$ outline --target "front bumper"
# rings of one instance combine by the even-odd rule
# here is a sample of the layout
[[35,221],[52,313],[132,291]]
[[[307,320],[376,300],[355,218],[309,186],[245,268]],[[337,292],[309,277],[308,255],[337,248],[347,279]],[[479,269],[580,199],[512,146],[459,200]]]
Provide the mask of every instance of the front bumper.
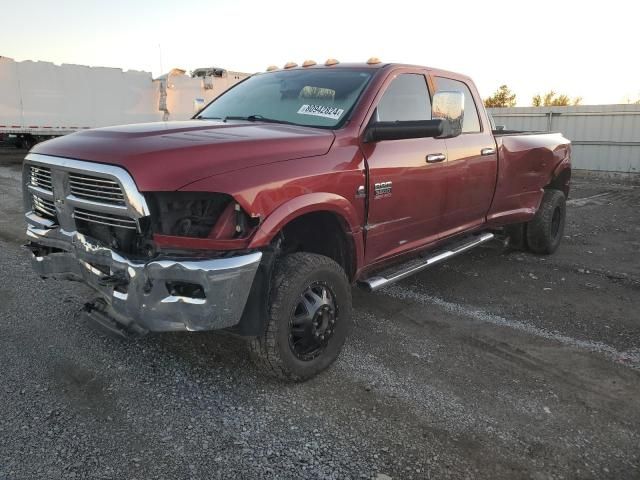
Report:
[[[107,314],[119,323],[128,326],[132,324],[149,331],[198,331],[220,329],[234,326],[240,321],[254,278],[262,257],[261,251],[228,258],[184,260],[175,258],[165,258],[143,262],[131,260],[77,232],[66,232],[60,228],[47,225],[45,220],[30,213],[27,217],[28,226],[27,235],[31,241],[32,263],[37,273],[46,277],[63,278],[83,281],[97,291],[107,304]],[[172,294],[169,285],[178,283],[195,284],[200,286],[205,294],[195,297]],[[105,282],[105,278],[118,279],[115,285]]]

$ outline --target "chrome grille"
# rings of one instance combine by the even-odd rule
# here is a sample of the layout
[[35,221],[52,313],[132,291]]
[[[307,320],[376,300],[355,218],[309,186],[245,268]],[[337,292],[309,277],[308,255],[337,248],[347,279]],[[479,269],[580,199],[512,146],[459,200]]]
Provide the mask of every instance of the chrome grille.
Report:
[[32,200],[33,210],[40,215],[46,218],[56,220],[56,212],[54,202],[51,200],[40,197],[32,193]]
[[30,153],[26,158],[23,171],[23,183],[26,187],[24,196],[28,222],[38,222],[28,214],[52,221],[66,232],[79,232],[109,243],[116,231],[141,232],[140,220],[150,214],[145,198],[138,190],[131,176],[121,167],[58,157]]
[[116,181],[84,174],[71,172],[69,175],[69,181],[70,193],[76,197],[95,202],[125,206],[126,204],[124,195],[120,186]]
[[52,191],[51,172],[49,168],[45,167],[35,166],[30,166],[30,184],[36,187],[44,189],[48,191]]
[[79,208],[75,208],[73,215],[75,219],[109,226],[135,230],[137,229],[137,223],[135,220],[128,217],[93,211]]

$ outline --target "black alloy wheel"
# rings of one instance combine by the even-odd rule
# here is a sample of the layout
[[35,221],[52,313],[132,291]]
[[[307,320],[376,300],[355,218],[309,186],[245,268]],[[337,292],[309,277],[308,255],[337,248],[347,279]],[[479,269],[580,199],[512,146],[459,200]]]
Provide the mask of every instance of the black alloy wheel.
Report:
[[338,314],[334,295],[329,286],[320,282],[315,282],[306,288],[300,296],[297,304],[294,308],[289,325],[290,330],[289,339],[289,346],[296,357],[301,360],[306,361],[314,359],[324,351],[329,343],[335,331]]

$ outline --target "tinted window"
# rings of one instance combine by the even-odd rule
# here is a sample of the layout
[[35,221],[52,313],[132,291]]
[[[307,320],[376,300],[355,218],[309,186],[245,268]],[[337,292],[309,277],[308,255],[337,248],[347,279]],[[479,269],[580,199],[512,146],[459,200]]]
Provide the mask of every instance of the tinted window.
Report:
[[376,121],[394,121],[427,120],[431,119],[431,109],[430,100],[425,77],[419,74],[401,74],[393,80],[385,92],[376,109]]
[[463,133],[480,131],[480,124],[477,111],[473,97],[467,85],[462,82],[456,80],[440,77],[436,77],[437,87],[437,91],[461,91],[464,95],[465,99],[464,112]]
[[310,69],[306,70],[295,69],[254,75],[222,94],[204,109],[197,118],[222,119],[235,116],[235,120],[252,116],[301,125],[331,128],[340,126],[348,116],[371,77],[371,71],[367,70]]

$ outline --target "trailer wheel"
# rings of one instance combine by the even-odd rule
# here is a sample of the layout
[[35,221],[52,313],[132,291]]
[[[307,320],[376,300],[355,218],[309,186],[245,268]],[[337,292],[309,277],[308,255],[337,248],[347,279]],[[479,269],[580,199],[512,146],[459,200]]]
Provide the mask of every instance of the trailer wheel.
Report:
[[277,263],[272,285],[269,314],[265,332],[251,341],[252,358],[259,368],[270,375],[290,381],[303,381],[312,377],[330,366],[339,355],[351,326],[351,316],[352,302],[349,282],[342,268],[334,261],[322,255],[300,252],[285,256]]
[[531,252],[539,254],[551,254],[555,252],[559,245],[562,239],[566,220],[566,201],[564,193],[558,190],[549,189],[545,191],[542,202],[534,218],[527,224],[526,231],[527,246]]
[[18,143],[17,144],[18,148],[29,150],[35,146],[38,142],[37,142],[36,138],[31,135],[24,135],[26,136],[21,137]]

